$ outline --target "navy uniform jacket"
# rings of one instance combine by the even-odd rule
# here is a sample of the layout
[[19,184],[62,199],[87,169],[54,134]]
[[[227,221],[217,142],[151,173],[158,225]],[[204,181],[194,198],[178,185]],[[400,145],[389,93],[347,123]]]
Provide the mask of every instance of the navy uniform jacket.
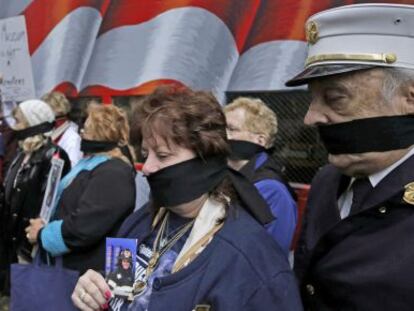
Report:
[[[147,311],[163,311],[167,310],[182,311],[187,311],[195,309],[196,305],[207,304],[211,306],[211,311],[266,311],[270,310],[279,311],[298,311],[302,309],[296,282],[286,259],[281,250],[266,232],[263,227],[242,209],[236,209],[236,215],[227,216],[224,225],[198,257],[192,262],[181,270],[165,277],[154,279],[153,290]],[[119,233],[119,237],[138,238],[138,243],[144,239],[150,234],[152,217],[148,207],[144,207],[136,212],[127,219]]]
[[340,218],[337,201],[344,176],[331,165],[324,167],[313,180],[302,233],[295,256],[295,271],[299,279],[304,303],[308,310],[358,310],[377,311],[384,310],[413,311],[414,307],[414,206],[403,201],[404,185],[414,181],[414,157],[413,155],[387,175],[373,190],[366,199],[361,211],[342,220]]

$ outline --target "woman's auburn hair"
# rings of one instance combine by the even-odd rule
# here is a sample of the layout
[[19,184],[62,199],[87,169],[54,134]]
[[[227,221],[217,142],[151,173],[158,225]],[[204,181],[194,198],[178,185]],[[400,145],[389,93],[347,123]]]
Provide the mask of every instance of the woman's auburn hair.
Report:
[[[129,149],[133,158],[133,151],[129,144],[129,137],[130,129],[126,113],[121,109],[113,105],[90,104],[87,109],[88,117],[90,124],[90,132],[94,140],[101,141],[117,142],[119,146],[127,146]],[[108,152],[107,152],[110,156],[120,158],[129,164],[131,164],[129,160],[122,153],[118,148],[116,148]]]
[[[225,114],[217,100],[210,92],[193,90],[184,87],[160,86],[151,94],[139,102],[134,108],[131,120],[131,138],[134,144],[141,145],[143,139],[153,139],[155,134],[167,143],[171,142],[177,145],[194,151],[196,155],[203,159],[210,157],[219,156],[227,157],[230,150],[227,139]],[[237,201],[238,197],[228,177],[227,177],[209,194],[212,198],[228,207],[230,201]]]
[[149,139],[153,138],[155,133],[167,143],[171,142],[179,146],[192,150],[201,158],[218,155],[228,156],[229,148],[226,135],[226,123],[224,114],[220,105],[216,99],[210,92],[193,90],[184,87],[164,86],[156,88],[154,92],[142,100],[134,109],[131,122],[131,135],[133,142],[140,145],[144,137]]

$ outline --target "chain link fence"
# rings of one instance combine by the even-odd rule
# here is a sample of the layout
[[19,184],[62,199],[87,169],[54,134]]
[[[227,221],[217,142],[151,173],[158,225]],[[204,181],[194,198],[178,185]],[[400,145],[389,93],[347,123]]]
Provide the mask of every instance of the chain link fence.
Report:
[[307,91],[296,90],[294,91],[256,92],[228,92],[226,95],[226,100],[228,104],[239,96],[259,98],[269,106],[276,114],[278,118],[278,132],[275,144],[275,150],[273,154],[284,167],[286,176],[290,182],[310,183],[313,177],[319,168],[327,163],[327,153],[320,140],[316,129],[303,125],[303,119],[309,106],[310,96]]
[[[310,94],[306,91],[297,90],[293,91],[255,92],[227,92],[226,97],[227,104],[239,96],[259,98],[269,106],[276,114],[278,118],[278,132],[273,155],[284,167],[286,176],[290,182],[306,183],[310,183],[317,170],[327,162],[327,153],[320,141],[316,129],[308,127],[303,124],[303,119],[308,108],[310,100]],[[101,98],[93,98],[90,97],[77,99],[73,106],[72,115],[72,119],[80,124],[86,115],[85,111],[88,104],[92,102],[99,103]],[[133,105],[140,103],[139,102],[140,97],[129,96],[125,97],[113,97],[113,103],[122,108],[129,114]]]

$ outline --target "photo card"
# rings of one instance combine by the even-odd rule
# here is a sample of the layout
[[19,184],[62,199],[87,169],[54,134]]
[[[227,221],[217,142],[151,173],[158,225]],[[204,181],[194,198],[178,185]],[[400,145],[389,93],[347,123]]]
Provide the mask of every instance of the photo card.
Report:
[[48,175],[47,184],[44,196],[40,213],[40,218],[46,223],[48,223],[53,214],[56,201],[57,197],[58,189],[64,165],[64,161],[57,157],[53,157],[51,161],[51,165],[50,170]]
[[118,297],[122,297],[129,300],[132,296],[135,273],[137,246],[137,239],[119,238],[106,238],[106,261],[105,270],[106,280],[114,296]]

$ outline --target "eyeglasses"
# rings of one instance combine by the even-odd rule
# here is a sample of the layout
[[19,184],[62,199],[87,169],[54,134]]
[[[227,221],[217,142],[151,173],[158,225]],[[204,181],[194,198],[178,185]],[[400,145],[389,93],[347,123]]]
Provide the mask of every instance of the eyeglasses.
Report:
[[238,128],[231,126],[227,126],[226,130],[230,132],[245,132],[248,130]]
[[257,135],[261,135],[264,133],[257,132],[253,132],[247,129],[236,128],[231,126],[227,126],[226,129],[229,132],[240,132],[238,133],[242,132],[246,132],[250,134]]

